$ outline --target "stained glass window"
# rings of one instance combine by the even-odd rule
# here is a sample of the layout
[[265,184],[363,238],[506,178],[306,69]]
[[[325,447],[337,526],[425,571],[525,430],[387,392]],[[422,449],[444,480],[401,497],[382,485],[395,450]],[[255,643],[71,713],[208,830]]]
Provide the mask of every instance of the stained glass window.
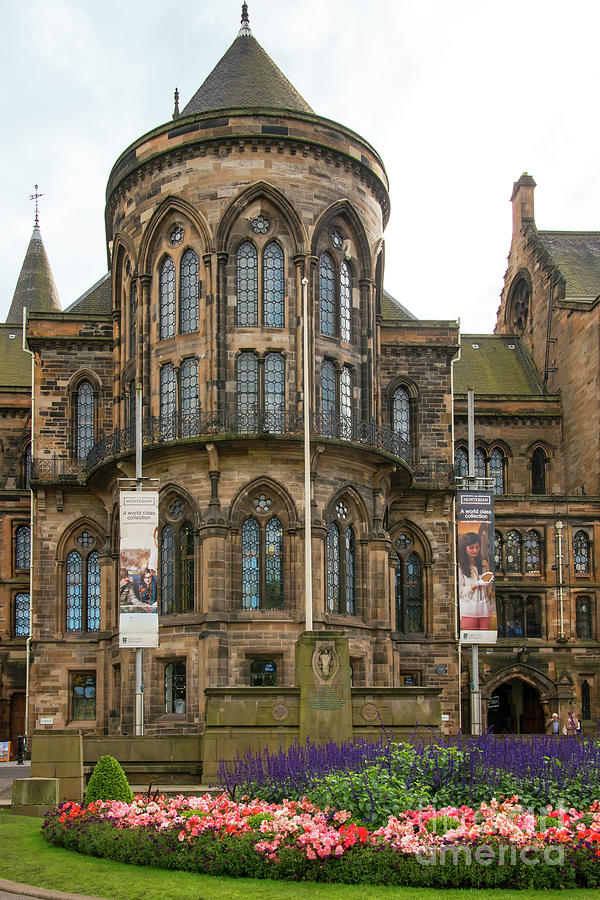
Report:
[[499,573],[503,572],[502,553],[502,537],[499,531],[494,531],[494,559],[495,571]]
[[405,441],[410,444],[410,403],[408,391],[403,387],[398,387],[394,393],[393,402],[393,431]]
[[466,478],[468,475],[468,456],[467,452],[464,448],[460,447],[456,449],[454,461],[455,476],[461,478]]
[[14,631],[15,637],[28,637],[30,628],[30,593],[17,593],[15,599],[14,622],[15,620]]
[[576,637],[582,639],[592,639],[592,627],[591,598],[588,596],[578,596],[576,599]]
[[475,448],[474,454],[475,470],[475,476],[478,478],[486,478],[486,459],[485,452],[480,448]]
[[198,258],[193,249],[187,249],[183,254],[180,265],[180,293],[179,326],[180,333],[190,333],[198,330]]
[[333,260],[330,254],[326,252],[321,255],[320,262],[320,325],[321,333],[325,335],[334,336],[336,332],[335,323],[336,313],[335,290],[335,270]]
[[351,294],[351,279],[349,266],[344,260],[340,267],[340,334],[342,341],[351,342],[351,305],[352,301]]
[[160,393],[159,397],[160,405],[160,413],[161,435],[166,441],[175,438],[176,392],[176,379],[174,366],[170,363],[163,366],[160,371]]
[[528,530],[525,536],[524,550],[525,560],[525,571],[527,574],[540,572],[540,539],[538,533],[534,530]]
[[265,248],[263,256],[263,325],[271,327],[284,327],[284,257],[283,252],[277,243],[271,241]]
[[165,665],[164,677],[165,714],[184,714],[186,711],[186,666],[185,662],[172,662]]
[[168,255],[161,265],[159,281],[160,332],[160,340],[175,336],[175,269],[173,261]]
[[255,353],[243,352],[238,356],[237,365],[237,394],[238,428],[241,433],[252,433],[257,431],[258,421],[258,361]]
[[89,673],[82,673],[73,675],[72,690],[72,716],[74,720],[92,720],[96,718],[96,675]]
[[351,371],[346,365],[342,369],[340,377],[340,404],[341,424],[340,435],[344,440],[352,440],[352,376]]
[[87,632],[100,631],[100,569],[98,552],[94,551],[87,558]]
[[31,548],[30,531],[30,526],[22,525],[16,529],[15,536],[15,562],[16,568],[22,570],[30,568],[30,552]]
[[507,573],[521,573],[521,537],[518,531],[512,530],[507,533],[505,542],[506,570]]
[[236,325],[254,327],[258,325],[258,260],[256,248],[251,243],[246,241],[239,248],[237,254],[237,292]]
[[284,414],[285,400],[284,363],[284,357],[278,353],[268,353],[265,358],[264,365],[264,400],[265,430],[274,433],[280,433],[284,432],[285,418]]
[[195,576],[194,557],[194,535],[192,526],[188,521],[182,525],[179,534],[179,557],[180,569],[179,576],[181,604],[181,611],[185,612],[193,610],[194,606],[194,580]]
[[282,604],[283,592],[282,576],[283,530],[281,523],[278,518],[274,517],[267,522],[265,529],[265,605],[267,609],[280,609]]
[[489,467],[490,471],[490,477],[494,479],[494,483],[492,488],[494,495],[505,494],[505,485],[504,481],[505,477],[505,458],[501,448],[493,448],[490,454],[490,463]]
[[161,587],[161,610],[163,615],[172,614],[174,611],[174,580],[175,570],[174,549],[175,545],[173,528],[169,525],[165,525],[162,530],[161,537],[161,571],[160,575]]
[[198,361],[194,358],[187,358],[182,361],[179,377],[180,381],[179,400],[180,404],[181,434],[184,437],[195,435],[197,430],[198,390]]
[[85,459],[92,448],[94,442],[95,420],[95,409],[93,389],[89,382],[83,381],[79,386],[77,393],[77,459]]
[[424,629],[424,613],[422,567],[421,561],[417,553],[413,552],[406,556],[399,555],[396,572],[396,598],[398,630],[402,633],[407,634],[422,633]]
[[129,321],[129,353],[131,358],[135,358],[137,351],[137,312],[138,308],[137,295],[137,283],[133,280],[130,286]]
[[66,629],[68,632],[75,631],[81,631],[82,627],[82,600],[83,578],[83,561],[81,556],[76,550],[69,553],[66,562]]
[[584,530],[580,530],[575,533],[573,540],[574,569],[576,575],[590,574],[590,544],[588,535]]
[[345,598],[345,610],[347,615],[354,615],[355,607],[355,579],[354,575],[355,565],[355,548],[354,533],[352,527],[348,526],[345,532],[345,570],[344,574]]
[[340,534],[338,526],[334,523],[331,523],[328,530],[327,545],[327,604],[329,612],[337,612],[339,607],[340,569]]
[[259,542],[259,524],[254,518],[247,518],[242,527],[242,609],[259,609],[260,603]]
[[328,360],[323,360],[321,368],[321,400],[322,432],[324,437],[334,437],[336,432],[337,416],[336,385],[336,376],[334,364]]

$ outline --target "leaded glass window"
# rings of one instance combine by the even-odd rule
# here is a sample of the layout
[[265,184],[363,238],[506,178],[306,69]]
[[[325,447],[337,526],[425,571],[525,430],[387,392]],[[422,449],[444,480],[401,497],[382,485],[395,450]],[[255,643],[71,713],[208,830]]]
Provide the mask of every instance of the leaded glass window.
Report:
[[165,714],[185,714],[186,710],[186,662],[171,662],[165,665],[164,677]]
[[475,448],[474,454],[475,470],[475,476],[478,478],[486,478],[486,459],[485,452],[480,448]]
[[137,312],[138,308],[137,293],[137,283],[132,280],[130,287],[129,318],[129,352],[131,358],[135,358],[137,350]]
[[505,493],[505,458],[501,449],[496,447],[491,450],[489,470],[490,477],[494,479],[493,488],[492,486],[493,493],[497,495]]
[[403,387],[398,387],[394,393],[393,400],[393,431],[409,444],[411,439],[410,430],[410,401],[408,391]]
[[92,448],[94,442],[95,420],[95,406],[93,389],[89,382],[83,381],[79,386],[77,393],[77,459],[85,459]]
[[351,279],[349,266],[344,260],[340,267],[340,336],[343,341],[351,342]]
[[335,433],[337,403],[336,396],[336,376],[334,364],[328,360],[323,360],[321,368],[321,400],[322,432],[324,437],[333,437]]
[[73,720],[94,720],[96,717],[96,677],[95,673],[81,673],[73,675],[72,690],[72,714]]
[[285,421],[284,415],[285,398],[284,366],[284,357],[278,353],[268,353],[265,358],[264,365],[264,402],[265,430],[274,433],[283,433]]
[[30,527],[26,525],[21,525],[16,529],[15,536],[15,563],[16,569],[24,570],[30,568],[30,560],[31,542]]
[[590,544],[588,535],[584,530],[580,530],[575,533],[573,541],[574,570],[576,575],[580,575],[589,574],[590,570]]
[[260,605],[260,582],[259,563],[260,531],[258,523],[255,519],[249,518],[243,523],[241,536],[242,552],[242,609],[258,609]]
[[335,289],[335,269],[333,259],[329,253],[326,252],[321,255],[320,262],[320,328],[323,335],[334,336],[336,332],[335,324],[336,314]]
[[253,231],[257,234],[266,234],[270,226],[270,222],[269,219],[261,214],[258,215],[258,216],[251,220],[251,226]]
[[254,353],[244,352],[237,357],[237,394],[238,428],[240,432],[251,433],[257,431],[258,419],[258,359]]
[[546,494],[546,454],[543,448],[537,447],[532,454],[531,464],[532,493],[537,494]]
[[66,629],[68,632],[81,631],[82,627],[82,601],[83,579],[83,561],[81,555],[76,551],[71,551],[68,556],[66,562]]
[[87,632],[100,631],[100,569],[98,552],[94,551],[87,557]]
[[179,397],[181,422],[180,426],[182,437],[192,436],[196,434],[198,403],[198,361],[194,358],[187,358],[182,361],[179,375],[180,383]]
[[265,532],[265,604],[267,609],[281,609],[283,593],[282,572],[283,540],[283,528],[278,518],[273,517],[266,523]]
[[468,456],[467,452],[464,448],[460,447],[455,450],[454,464],[455,474],[457,478],[466,478],[468,475]]
[[15,597],[14,618],[14,631],[15,637],[28,637],[30,629],[30,593],[17,593]]
[[258,260],[257,251],[253,244],[247,241],[239,247],[237,254],[237,291],[236,324],[243,327],[256,327],[258,323]]
[[505,542],[506,568],[507,573],[521,573],[521,536],[518,531],[512,530],[507,533]]
[[345,532],[345,579],[345,611],[347,615],[354,615],[355,607],[355,576],[354,578],[355,548],[354,533],[352,527],[348,526]]
[[498,636],[504,638],[541,638],[541,609],[540,598],[536,596],[508,595],[499,595],[497,599],[498,621]]
[[494,560],[495,572],[499,573],[503,572],[502,547],[502,537],[500,532],[496,531],[494,533]]
[[193,610],[194,606],[194,586],[195,574],[194,551],[194,535],[192,526],[188,521],[182,525],[179,534],[179,575],[181,611],[185,612]]
[[180,265],[180,292],[179,315],[179,333],[191,333],[198,330],[198,257],[193,249],[187,249],[183,254]]
[[340,577],[340,532],[336,523],[331,523],[328,530],[327,545],[327,604],[329,612],[337,612],[339,607]]
[[270,327],[284,327],[284,257],[282,249],[276,242],[272,241],[266,247],[263,254],[263,325]]
[[166,256],[161,266],[159,280],[159,299],[160,321],[160,340],[175,336],[175,268],[174,263],[171,257]]
[[350,440],[352,437],[352,376],[351,371],[346,365],[342,369],[340,377],[340,399],[341,431],[340,435],[343,439]]
[[582,639],[592,639],[592,622],[591,599],[589,596],[578,596],[576,599],[576,637]]
[[175,562],[174,555],[175,545],[173,528],[169,525],[165,525],[162,530],[161,537],[161,571],[160,575],[161,591],[161,609],[163,616],[174,613],[175,587]]
[[413,551],[406,556],[399,556],[396,572],[396,597],[398,630],[402,633],[407,634],[424,633],[424,612],[422,566],[421,561],[417,553]]
[[540,539],[538,533],[534,530],[528,530],[525,536],[524,550],[525,558],[525,572],[528,574],[535,573],[539,573],[541,569],[541,562]]
[[161,436],[166,440],[174,439],[175,435],[176,395],[176,378],[174,366],[170,363],[163,366],[160,371],[160,384],[159,389]]

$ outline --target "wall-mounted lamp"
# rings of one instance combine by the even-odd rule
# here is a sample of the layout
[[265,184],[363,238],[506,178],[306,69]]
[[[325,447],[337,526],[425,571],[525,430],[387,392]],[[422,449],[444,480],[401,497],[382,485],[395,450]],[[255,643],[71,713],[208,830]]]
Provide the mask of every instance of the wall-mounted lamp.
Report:
[[527,663],[530,655],[530,650],[526,646],[522,646],[517,655],[518,662],[525,664]]

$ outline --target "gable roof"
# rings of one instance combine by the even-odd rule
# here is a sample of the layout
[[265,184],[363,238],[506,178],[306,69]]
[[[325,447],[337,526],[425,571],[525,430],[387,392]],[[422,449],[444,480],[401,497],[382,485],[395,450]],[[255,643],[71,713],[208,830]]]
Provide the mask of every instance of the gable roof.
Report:
[[62,311],[51,268],[46,253],[39,228],[36,224],[33,230],[32,236],[24,259],[7,318],[5,323],[21,324],[25,306],[30,312]]
[[252,35],[248,27],[243,27],[235,40],[182,111],[181,115],[185,116],[214,110],[246,108],[275,108],[307,113],[314,112]]
[[418,319],[384,288],[382,294],[381,307],[382,325],[391,325],[399,321],[414,320]]
[[0,389],[21,389],[29,391],[31,384],[31,357],[22,348],[22,325],[2,324],[0,328]]
[[565,297],[594,299],[600,295],[600,232],[578,232],[538,231],[537,236],[540,242],[562,274],[566,284]]
[[75,313],[83,315],[110,315],[112,311],[112,286],[111,273],[109,272],[103,276],[91,287],[68,307],[64,313]]
[[536,369],[519,337],[508,335],[461,335],[460,358],[455,362],[454,373],[454,394],[466,394],[469,389],[474,389],[476,395],[489,396],[499,395],[510,396],[521,396],[544,395],[544,389]]

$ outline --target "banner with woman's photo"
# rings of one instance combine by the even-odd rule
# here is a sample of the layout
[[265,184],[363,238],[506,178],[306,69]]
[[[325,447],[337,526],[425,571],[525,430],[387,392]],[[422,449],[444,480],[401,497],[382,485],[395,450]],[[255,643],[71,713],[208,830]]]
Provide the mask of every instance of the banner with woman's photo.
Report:
[[158,647],[158,614],[157,591],[158,547],[158,491],[120,491],[120,515],[119,618],[119,647]]
[[459,491],[457,498],[457,551],[460,625],[459,638],[463,643],[488,644],[497,642],[497,613],[494,592],[494,495],[487,491]]

